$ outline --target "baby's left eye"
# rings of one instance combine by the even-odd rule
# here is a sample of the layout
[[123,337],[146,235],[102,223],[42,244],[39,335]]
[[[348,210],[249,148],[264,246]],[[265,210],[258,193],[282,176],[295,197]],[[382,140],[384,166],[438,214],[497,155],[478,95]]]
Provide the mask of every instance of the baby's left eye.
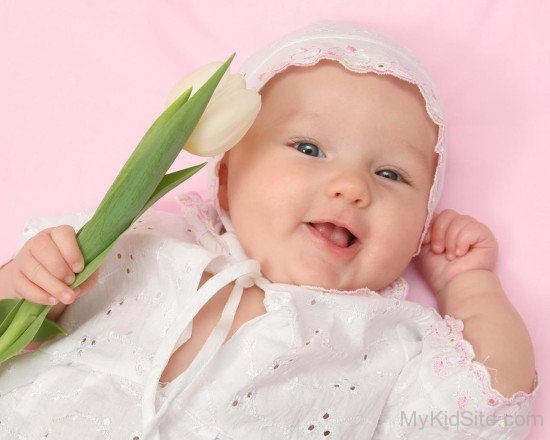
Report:
[[407,182],[407,181],[402,175],[395,171],[390,169],[383,169],[385,170],[381,170],[381,172],[388,172],[392,174],[393,175],[397,176],[397,179],[389,179],[391,180]]
[[299,148],[301,147],[295,148],[302,152],[303,149],[304,154],[315,156],[316,156],[316,152],[320,152],[323,156],[321,157],[326,157],[324,153],[315,144],[308,142],[296,142],[292,144],[293,148],[296,145],[303,145],[308,146],[301,149]]

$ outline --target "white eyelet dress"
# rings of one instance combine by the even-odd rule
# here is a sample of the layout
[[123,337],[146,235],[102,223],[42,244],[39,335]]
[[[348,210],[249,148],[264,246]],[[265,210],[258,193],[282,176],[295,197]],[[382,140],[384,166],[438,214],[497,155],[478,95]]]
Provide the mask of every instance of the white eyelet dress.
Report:
[[[98,284],[89,293],[69,306],[58,322],[69,334],[44,343],[39,349],[19,355],[0,366],[0,440],[121,439],[321,439],[466,439],[524,439],[531,426],[509,423],[511,417],[530,415],[540,383],[531,394],[520,392],[507,399],[492,387],[487,367],[474,360],[473,348],[462,336],[463,322],[405,299],[408,284],[402,278],[378,293],[365,288],[349,292],[271,282],[262,276],[258,262],[246,257],[234,233],[221,233],[212,206],[193,193],[181,194],[182,209],[180,214],[149,210],[121,237],[100,268]],[[164,388],[158,382],[172,354],[192,335],[192,319],[213,295],[231,282],[236,281],[218,323],[187,370]],[[255,284],[265,291],[265,313],[245,323],[225,342],[244,288]],[[18,247],[43,228],[66,223],[78,230],[94,213],[90,211],[64,216],[35,218],[28,222]],[[494,415],[496,424],[447,426],[442,417],[427,425],[420,422],[433,411]],[[197,291],[197,287],[205,269],[214,275]]]

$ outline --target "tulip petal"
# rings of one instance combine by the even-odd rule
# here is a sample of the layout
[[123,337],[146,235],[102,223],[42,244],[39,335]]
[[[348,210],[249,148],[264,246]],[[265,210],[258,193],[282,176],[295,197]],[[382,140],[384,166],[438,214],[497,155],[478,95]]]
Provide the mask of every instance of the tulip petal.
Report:
[[184,147],[190,153],[201,156],[215,156],[228,150],[240,141],[251,127],[261,108],[261,97],[258,93],[245,89],[226,93],[216,99],[213,105],[199,122]]
[[216,106],[215,102],[217,99],[222,97],[229,93],[239,90],[246,90],[246,82],[244,76],[241,74],[232,74],[227,77],[226,82],[218,87],[205,111],[205,115],[209,110],[209,106]]
[[[170,106],[182,92],[190,87],[192,87],[194,91],[198,90],[221,66],[223,62],[212,62],[187,75],[178,81],[173,87],[169,93],[166,103],[166,107]],[[223,76],[219,83],[217,90],[224,88],[226,83],[228,80],[229,72],[227,71]],[[190,95],[193,96],[194,92]]]

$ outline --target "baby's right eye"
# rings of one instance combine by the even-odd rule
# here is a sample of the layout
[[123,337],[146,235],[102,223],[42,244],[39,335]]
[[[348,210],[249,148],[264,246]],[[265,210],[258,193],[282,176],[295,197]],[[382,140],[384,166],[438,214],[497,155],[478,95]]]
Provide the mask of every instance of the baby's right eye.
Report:
[[294,147],[296,145],[305,145],[310,147],[306,147],[301,150],[300,147],[296,148],[299,152],[303,150],[304,154],[316,156],[315,152],[319,152],[324,155],[321,157],[326,157],[322,151],[314,144],[310,142],[307,141],[303,142],[295,142],[291,145]]

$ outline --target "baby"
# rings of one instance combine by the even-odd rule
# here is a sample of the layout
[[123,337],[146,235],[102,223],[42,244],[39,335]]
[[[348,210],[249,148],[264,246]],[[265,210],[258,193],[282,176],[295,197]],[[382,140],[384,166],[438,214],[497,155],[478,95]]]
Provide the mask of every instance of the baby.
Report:
[[[247,82],[260,90],[263,105],[252,127],[233,149],[208,161],[213,204],[204,203],[197,193],[180,193],[181,216],[149,210],[122,238],[93,278],[82,285],[80,297],[63,300],[54,282],[41,284],[61,301],[48,316],[71,330],[70,334],[0,366],[0,434],[5,438],[51,433],[50,438],[103,438],[312,438],[524,438],[530,426],[514,423],[514,417],[529,415],[538,389],[532,345],[525,325],[507,297],[494,271],[499,246],[488,226],[453,210],[433,213],[441,192],[445,158],[442,111],[422,69],[409,53],[357,24],[324,20],[285,36],[246,61]],[[22,296],[21,280],[34,249],[43,265],[63,256],[68,265],[81,259],[74,233],[92,213],[65,220],[70,226],[43,228],[53,218],[29,231],[49,230],[51,241],[41,233],[44,250],[40,253],[35,234],[0,274],[0,285],[14,297]],[[437,298],[439,311],[405,300],[407,282],[399,276],[413,261]],[[72,275],[68,267],[51,276],[57,279]],[[451,426],[446,416],[466,418]]]

